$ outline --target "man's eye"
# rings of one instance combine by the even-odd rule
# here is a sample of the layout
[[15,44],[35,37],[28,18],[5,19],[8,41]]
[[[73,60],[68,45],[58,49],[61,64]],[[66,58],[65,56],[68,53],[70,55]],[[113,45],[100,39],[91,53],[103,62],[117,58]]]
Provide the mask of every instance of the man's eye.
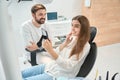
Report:
[[44,14],[39,14],[39,16],[42,16]]

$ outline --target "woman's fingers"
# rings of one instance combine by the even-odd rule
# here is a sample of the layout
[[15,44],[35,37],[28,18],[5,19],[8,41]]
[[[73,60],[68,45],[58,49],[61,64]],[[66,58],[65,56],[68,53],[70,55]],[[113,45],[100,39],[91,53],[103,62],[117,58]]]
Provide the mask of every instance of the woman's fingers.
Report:
[[72,32],[70,32],[67,36],[66,38],[69,39],[70,39],[70,38],[72,34]]
[[43,48],[46,48],[48,46],[49,42],[48,40],[44,40],[42,43]]

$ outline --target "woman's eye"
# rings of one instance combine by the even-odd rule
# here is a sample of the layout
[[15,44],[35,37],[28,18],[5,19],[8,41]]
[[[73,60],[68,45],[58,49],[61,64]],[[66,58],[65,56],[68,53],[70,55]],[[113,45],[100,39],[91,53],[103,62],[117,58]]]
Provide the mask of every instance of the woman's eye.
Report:
[[79,28],[81,26],[77,24],[78,25],[75,25],[71,24],[72,27]]
[[80,26],[81,25],[76,25],[73,27],[79,28]]

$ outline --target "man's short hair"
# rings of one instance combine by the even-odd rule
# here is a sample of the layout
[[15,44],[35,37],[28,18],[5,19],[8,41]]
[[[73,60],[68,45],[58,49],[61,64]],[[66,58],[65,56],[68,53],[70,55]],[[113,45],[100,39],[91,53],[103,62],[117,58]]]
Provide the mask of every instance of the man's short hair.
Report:
[[36,4],[31,8],[31,12],[35,14],[38,10],[43,9],[45,9],[46,11],[46,7],[44,5],[40,4]]

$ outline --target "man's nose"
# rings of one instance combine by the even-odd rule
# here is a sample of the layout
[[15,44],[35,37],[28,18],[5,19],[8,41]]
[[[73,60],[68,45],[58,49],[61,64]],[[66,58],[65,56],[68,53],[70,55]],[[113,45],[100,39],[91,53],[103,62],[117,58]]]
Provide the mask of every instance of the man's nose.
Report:
[[43,15],[42,18],[46,18],[46,15]]

